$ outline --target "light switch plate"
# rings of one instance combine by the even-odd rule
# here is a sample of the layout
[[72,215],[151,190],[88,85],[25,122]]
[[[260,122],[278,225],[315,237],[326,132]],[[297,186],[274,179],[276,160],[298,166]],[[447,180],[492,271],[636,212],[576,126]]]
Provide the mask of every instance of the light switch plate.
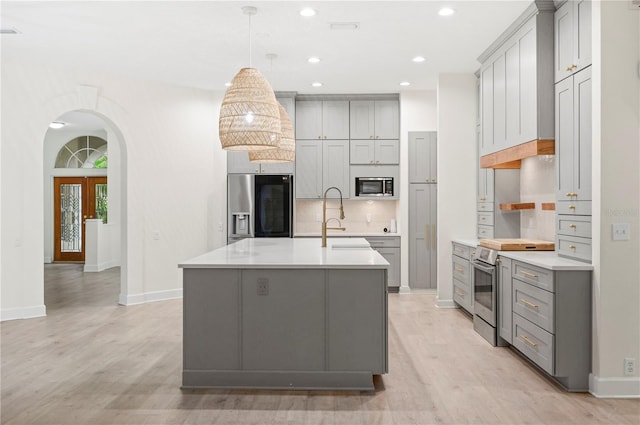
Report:
[[612,239],[615,241],[630,240],[630,227],[629,223],[613,223],[612,226]]

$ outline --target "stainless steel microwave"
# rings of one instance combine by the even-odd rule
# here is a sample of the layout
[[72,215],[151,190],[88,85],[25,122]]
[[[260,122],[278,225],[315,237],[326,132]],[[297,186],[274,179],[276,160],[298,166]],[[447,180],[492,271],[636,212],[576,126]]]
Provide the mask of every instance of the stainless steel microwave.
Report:
[[355,193],[357,197],[387,197],[394,196],[394,177],[355,177]]

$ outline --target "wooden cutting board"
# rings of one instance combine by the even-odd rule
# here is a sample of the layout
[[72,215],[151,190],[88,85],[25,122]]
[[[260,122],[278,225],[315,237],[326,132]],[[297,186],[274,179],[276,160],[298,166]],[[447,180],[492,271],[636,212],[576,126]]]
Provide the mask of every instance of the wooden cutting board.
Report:
[[496,250],[505,251],[552,251],[556,248],[554,242],[531,239],[481,239],[478,245]]

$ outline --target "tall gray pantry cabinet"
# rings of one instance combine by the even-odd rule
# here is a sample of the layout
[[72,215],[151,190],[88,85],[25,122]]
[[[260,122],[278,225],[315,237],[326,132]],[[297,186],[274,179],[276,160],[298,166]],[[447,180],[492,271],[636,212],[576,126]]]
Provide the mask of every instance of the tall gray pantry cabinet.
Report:
[[409,132],[409,143],[408,147],[409,159],[409,284],[410,288],[433,289],[437,287],[436,271],[437,257],[437,219],[436,215],[437,195],[437,164],[436,160],[437,132]]

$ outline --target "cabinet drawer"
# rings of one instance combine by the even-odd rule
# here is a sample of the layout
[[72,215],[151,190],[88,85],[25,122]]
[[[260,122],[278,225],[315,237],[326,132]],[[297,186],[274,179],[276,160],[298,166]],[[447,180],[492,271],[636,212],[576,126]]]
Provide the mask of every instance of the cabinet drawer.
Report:
[[494,210],[494,203],[492,202],[478,202],[477,207],[478,211],[481,212],[493,212]]
[[556,234],[562,235],[584,237],[590,238],[592,235],[591,216],[563,215],[557,215],[556,220]]
[[391,237],[366,237],[365,239],[368,241],[372,248],[393,247],[400,247],[400,237],[395,237],[389,236]]
[[477,217],[477,221],[478,225],[489,225],[493,226],[494,224],[494,214],[491,212],[478,212]]
[[592,238],[585,238],[562,235],[557,235],[556,249],[558,254],[562,256],[590,262],[592,259]]
[[469,285],[470,279],[470,264],[468,260],[465,260],[455,256],[452,256],[452,276],[457,279]]
[[453,281],[453,300],[470,313],[473,314],[473,296],[470,288],[463,283],[458,280],[454,278]]
[[481,239],[486,238],[493,238],[494,236],[494,226],[478,225],[477,228],[477,237]]
[[591,201],[557,201],[556,206],[557,214],[564,215],[592,215],[592,205]]
[[513,314],[513,344],[516,348],[548,373],[554,375],[554,336],[548,332],[531,323],[517,314]]
[[460,244],[454,242],[453,244],[452,242],[452,251],[453,255],[469,260],[471,257],[471,247],[470,247]]
[[518,279],[513,279],[513,311],[549,332],[554,334],[554,294],[523,282]]
[[513,267],[513,272],[512,276],[520,280],[551,292],[554,292],[553,275],[553,271],[544,269],[535,266],[520,262],[514,260]]

